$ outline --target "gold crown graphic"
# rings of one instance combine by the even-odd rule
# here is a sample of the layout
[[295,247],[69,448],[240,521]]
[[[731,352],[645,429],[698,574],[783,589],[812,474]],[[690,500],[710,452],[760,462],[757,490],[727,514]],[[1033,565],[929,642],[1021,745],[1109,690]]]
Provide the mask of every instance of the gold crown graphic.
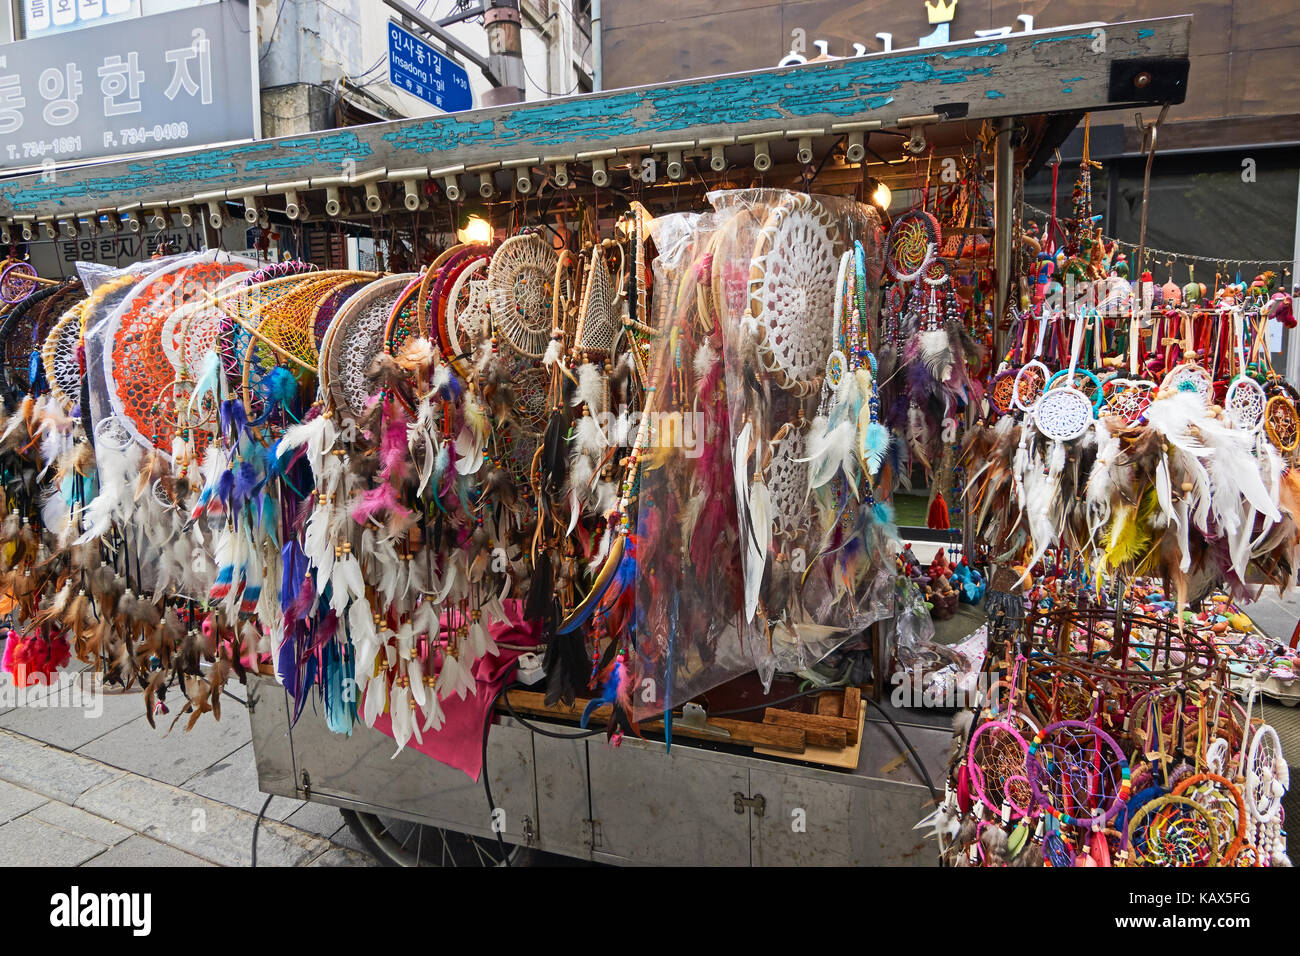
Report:
[[932,3],[931,0],[924,0],[929,24],[938,24],[950,22],[954,19],[958,0],[940,0],[936,3]]

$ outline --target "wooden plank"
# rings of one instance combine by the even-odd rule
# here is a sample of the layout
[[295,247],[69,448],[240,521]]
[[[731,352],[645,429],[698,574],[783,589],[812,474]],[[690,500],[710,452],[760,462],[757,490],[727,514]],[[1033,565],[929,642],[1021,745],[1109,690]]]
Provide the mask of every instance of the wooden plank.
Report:
[[861,706],[861,692],[858,687],[852,686],[845,689],[843,700],[843,708],[840,716],[853,720],[857,720]]
[[816,702],[818,715],[836,717],[842,715],[843,703],[843,697],[841,693],[833,691],[828,691],[818,695]]
[[[860,712],[856,730],[857,743],[841,748],[828,748],[809,746],[805,752],[796,759],[842,769],[856,769],[859,763],[862,745],[862,730],[865,724],[865,712]],[[755,748],[755,754],[774,756],[790,756],[769,749]]]
[[[742,746],[756,747],[761,746],[785,753],[800,754],[804,752],[808,742],[806,733],[800,728],[768,725],[725,718],[710,718],[708,724],[731,733],[729,739],[684,726],[674,720],[673,731],[674,737],[708,740]],[[512,707],[521,714],[527,715],[557,717],[578,721],[590,700],[579,697],[571,708],[560,703],[551,707],[545,704],[545,694],[530,691],[514,690],[507,695]],[[601,726],[608,722],[611,712],[610,705],[603,705],[593,712],[591,722]],[[661,729],[662,717],[638,722],[642,730]]]
[[764,722],[781,726],[801,728],[809,733],[833,729],[844,730],[847,735],[847,743],[852,744],[857,743],[858,721],[836,716],[825,716],[801,713],[773,708],[767,708],[764,715]]
[[1183,16],[1107,25],[1105,53],[1094,53],[1093,29],[1075,27],[816,63],[349,128],[220,147],[173,152],[0,180],[0,220],[12,222],[14,215],[71,218],[79,213],[133,204],[179,206],[206,192],[266,185],[272,194],[283,193],[290,183],[354,178],[383,171],[424,171],[570,155],[578,152],[771,133],[775,139],[791,129],[831,129],[835,124],[872,121],[897,129],[904,118],[933,114],[938,108],[965,114],[960,122],[1013,115],[1132,107],[1141,94],[1136,91],[1110,92],[1110,65],[1136,59],[1187,60],[1191,18]]

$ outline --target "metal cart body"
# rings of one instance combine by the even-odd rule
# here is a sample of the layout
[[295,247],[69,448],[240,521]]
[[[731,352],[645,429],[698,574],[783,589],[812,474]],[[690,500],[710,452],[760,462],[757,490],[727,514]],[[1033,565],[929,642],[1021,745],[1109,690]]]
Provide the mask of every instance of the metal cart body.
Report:
[[[483,784],[410,748],[394,757],[395,743],[383,734],[358,724],[350,737],[331,733],[311,708],[290,728],[291,701],[274,679],[253,677],[248,693],[259,786],[267,793],[391,816],[482,837],[500,836],[509,843],[597,862],[625,864],[755,866],[794,865],[935,865],[936,851],[912,825],[930,811],[931,795],[888,723],[866,720],[857,769],[830,770],[786,759],[752,756],[675,740],[670,753],[662,742],[625,738],[617,749],[600,736],[563,741],[536,734],[507,716],[490,731],[486,768],[498,814],[490,812]],[[946,729],[911,724],[903,728],[934,780],[942,780],[951,736]],[[573,732],[557,723],[556,732]]]

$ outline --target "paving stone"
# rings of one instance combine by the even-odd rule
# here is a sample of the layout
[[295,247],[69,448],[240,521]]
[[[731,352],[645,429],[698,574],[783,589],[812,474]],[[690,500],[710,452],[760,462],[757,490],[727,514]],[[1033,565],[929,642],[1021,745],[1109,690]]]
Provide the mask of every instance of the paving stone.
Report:
[[302,804],[283,820],[287,824],[331,839],[336,843],[341,841],[333,838],[339,831],[347,829],[338,808],[327,804],[307,802]]
[[[260,811],[267,797],[259,789],[256,765],[251,742],[203,770],[182,784],[183,789],[190,790],[214,800],[255,813]],[[303,802],[276,795],[268,806],[265,814],[268,819],[283,820],[301,807]]]
[[40,806],[47,801],[46,797],[31,790],[5,782],[0,781],[0,824],[6,823]]
[[223,706],[220,723],[206,713],[196,723],[192,731],[185,733],[186,716],[171,730],[169,716],[158,720],[157,730],[151,729],[142,714],[135,720],[116,728],[77,750],[80,754],[141,775],[178,786],[208,767],[229,756],[250,740],[251,732],[246,708],[228,699]]
[[77,866],[105,851],[107,845],[42,822],[29,814],[0,826],[0,860],[9,865],[26,865],[48,867],[60,867]]
[[[113,816],[117,822],[187,852],[221,865],[246,866],[251,862],[251,841],[256,815],[154,780],[130,774],[85,793],[76,805],[103,816]],[[264,820],[259,831],[258,848],[258,865],[275,866],[302,865],[327,850],[330,845],[321,838],[273,820]]]
[[[46,696],[37,698],[0,716],[0,727],[66,750],[74,750],[143,715],[143,698],[137,694],[104,694],[93,698],[91,706],[53,706],[52,689],[46,688]],[[59,692],[63,702],[69,699],[64,693]]]
[[373,867],[380,865],[370,854],[363,854],[347,848],[335,847],[310,862],[308,867]]
[[351,829],[345,824],[330,837],[331,842],[337,845],[362,853],[369,855],[369,851],[361,844]]
[[139,866],[162,867],[211,867],[212,863],[145,836],[133,834],[124,841],[93,858],[83,865],[87,867],[124,867]]
[[98,815],[92,814],[65,803],[50,801],[32,811],[31,816],[53,826],[97,842],[112,846],[125,840],[132,835],[132,831]]
[[0,730],[0,779],[63,802],[70,803],[87,790],[123,776],[122,771],[74,755],[4,730]]

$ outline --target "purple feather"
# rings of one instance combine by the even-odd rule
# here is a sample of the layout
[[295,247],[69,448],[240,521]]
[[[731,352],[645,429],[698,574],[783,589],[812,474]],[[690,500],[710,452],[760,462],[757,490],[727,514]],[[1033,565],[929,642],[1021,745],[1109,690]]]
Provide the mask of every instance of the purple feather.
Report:
[[235,477],[233,490],[231,496],[232,507],[238,508],[252,499],[261,487],[262,483],[258,476],[257,471],[251,463],[246,461],[240,463],[235,470]]
[[228,469],[221,474],[218,480],[216,489],[218,497],[227,508],[231,506],[231,501],[236,479],[233,470]]
[[222,433],[229,436],[231,441],[237,441],[240,434],[247,423],[247,417],[242,401],[235,399],[230,399],[222,402],[220,411],[221,429]]

